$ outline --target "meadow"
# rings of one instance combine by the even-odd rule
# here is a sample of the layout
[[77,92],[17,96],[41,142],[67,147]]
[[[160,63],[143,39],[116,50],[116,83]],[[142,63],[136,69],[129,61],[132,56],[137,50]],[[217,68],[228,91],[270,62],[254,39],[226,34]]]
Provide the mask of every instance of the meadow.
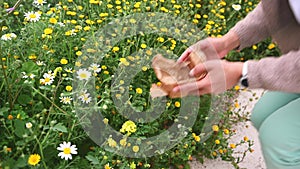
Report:
[[[163,53],[173,59],[177,59],[187,47],[198,41],[207,37],[220,37],[255,8],[259,0],[145,0],[141,1],[125,0],[109,0],[105,1],[93,0],[12,0],[8,1],[0,0],[0,52],[0,169],[36,168],[70,168],[74,169],[87,168],[123,169],[148,168],[189,168],[188,162],[194,158],[201,161],[205,158],[220,158],[231,162],[234,167],[238,168],[238,164],[247,153],[251,153],[253,142],[246,137],[240,139],[240,144],[233,144],[228,141],[236,132],[230,127],[237,122],[249,120],[247,118],[233,113],[233,109],[244,110],[238,103],[232,104],[228,102],[218,103],[221,99],[231,101],[240,90],[245,90],[238,86],[220,96],[208,95],[186,99],[152,99],[149,94],[151,84],[161,85],[151,67],[151,58],[158,53]],[[245,61],[249,59],[259,59],[263,57],[280,55],[276,45],[269,39],[239,52],[233,51],[226,56],[227,61]],[[238,146],[247,144],[249,148],[239,157],[233,156],[233,150]],[[112,135],[113,129],[117,133]],[[150,142],[147,138],[153,138]]]

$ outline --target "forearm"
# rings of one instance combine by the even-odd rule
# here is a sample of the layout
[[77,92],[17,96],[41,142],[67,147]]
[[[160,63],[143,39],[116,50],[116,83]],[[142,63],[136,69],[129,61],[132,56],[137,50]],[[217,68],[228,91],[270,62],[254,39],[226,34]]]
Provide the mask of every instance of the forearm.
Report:
[[235,49],[240,46],[240,41],[238,36],[235,32],[231,31],[229,32],[222,37],[223,38],[223,42],[225,46],[225,48],[229,51]]
[[265,58],[258,61],[248,61],[248,76],[249,88],[263,88],[263,89],[280,91],[289,92],[300,93],[300,51],[292,51],[278,58]]
[[229,32],[229,34],[236,34],[236,35],[239,39],[239,46],[235,46],[240,50],[246,47],[248,47],[261,41],[270,36],[270,33],[267,27],[267,19],[264,13],[262,2],[260,2],[255,9],[248,14],[245,18],[237,23]]

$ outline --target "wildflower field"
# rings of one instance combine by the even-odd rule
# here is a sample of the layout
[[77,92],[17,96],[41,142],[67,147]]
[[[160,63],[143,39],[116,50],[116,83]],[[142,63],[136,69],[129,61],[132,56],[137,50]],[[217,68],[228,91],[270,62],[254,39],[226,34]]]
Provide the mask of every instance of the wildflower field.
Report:
[[[199,98],[195,97],[179,99],[152,99],[149,94],[151,84],[161,85],[151,67],[151,60],[154,55],[161,52],[175,59],[190,45],[206,37],[219,37],[223,35],[249,12],[254,9],[259,0],[145,0],[141,1],[125,0],[109,0],[105,1],[91,0],[12,0],[8,1],[0,0],[1,17],[0,22],[0,169],[37,168],[73,168],[116,168],[155,168],[189,168],[188,162],[194,158],[201,161],[205,158],[220,158],[231,162],[237,168],[239,163],[247,153],[252,151],[253,142],[246,137],[241,139],[240,144],[233,144],[228,141],[235,133],[231,126],[237,122],[247,120],[247,118],[234,114],[232,110],[244,111],[237,101],[232,105],[230,101],[237,92],[242,89],[237,86],[221,96],[204,95]],[[225,59],[235,61],[244,61],[250,59],[257,59],[267,56],[280,54],[275,46],[270,39],[239,52],[232,51]],[[233,156],[234,149],[238,146],[246,144],[249,148],[239,157]],[[133,119],[144,113],[155,117]],[[216,106],[222,98],[224,103],[220,107]],[[190,127],[179,122],[189,121]],[[193,117],[189,112],[196,112]],[[133,35],[127,32],[134,30]],[[184,24],[190,25],[187,29]],[[116,134],[110,134],[114,130]],[[152,137],[156,139],[146,140]]]

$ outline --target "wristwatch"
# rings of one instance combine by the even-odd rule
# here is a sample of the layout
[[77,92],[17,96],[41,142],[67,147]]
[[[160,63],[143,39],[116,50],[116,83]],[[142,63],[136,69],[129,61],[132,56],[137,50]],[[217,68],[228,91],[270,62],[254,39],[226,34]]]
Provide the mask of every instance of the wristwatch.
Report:
[[240,84],[245,87],[248,87],[249,86],[248,81],[248,74],[247,76],[248,71],[248,67],[246,66],[248,66],[248,62],[247,61],[243,64],[242,77],[240,79]]

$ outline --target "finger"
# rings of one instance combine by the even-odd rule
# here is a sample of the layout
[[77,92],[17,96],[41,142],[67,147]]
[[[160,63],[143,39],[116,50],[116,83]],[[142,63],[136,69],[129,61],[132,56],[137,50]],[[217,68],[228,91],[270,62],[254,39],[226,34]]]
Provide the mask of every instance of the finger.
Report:
[[179,62],[185,62],[188,58],[189,55],[191,55],[189,54],[193,52],[193,50],[190,46],[188,49],[186,49],[178,59],[177,62],[181,63]]
[[197,80],[197,77],[200,77],[207,73],[207,68],[206,70],[205,64],[199,63],[201,64],[196,65],[189,73],[189,74],[191,77],[195,77]]
[[208,90],[206,86],[207,86],[206,84],[208,83],[206,77],[205,79],[193,82],[180,85],[176,86],[172,91],[173,92],[180,92],[182,93],[191,95],[192,92],[196,92],[196,95],[197,93],[198,95],[197,91],[201,91],[202,92],[198,94],[200,94],[203,93],[207,90]]
[[219,59],[219,56],[216,50],[214,45],[212,43],[210,38],[208,39],[207,39],[200,41],[198,45],[197,44],[198,50],[202,51],[205,55],[207,60]]

